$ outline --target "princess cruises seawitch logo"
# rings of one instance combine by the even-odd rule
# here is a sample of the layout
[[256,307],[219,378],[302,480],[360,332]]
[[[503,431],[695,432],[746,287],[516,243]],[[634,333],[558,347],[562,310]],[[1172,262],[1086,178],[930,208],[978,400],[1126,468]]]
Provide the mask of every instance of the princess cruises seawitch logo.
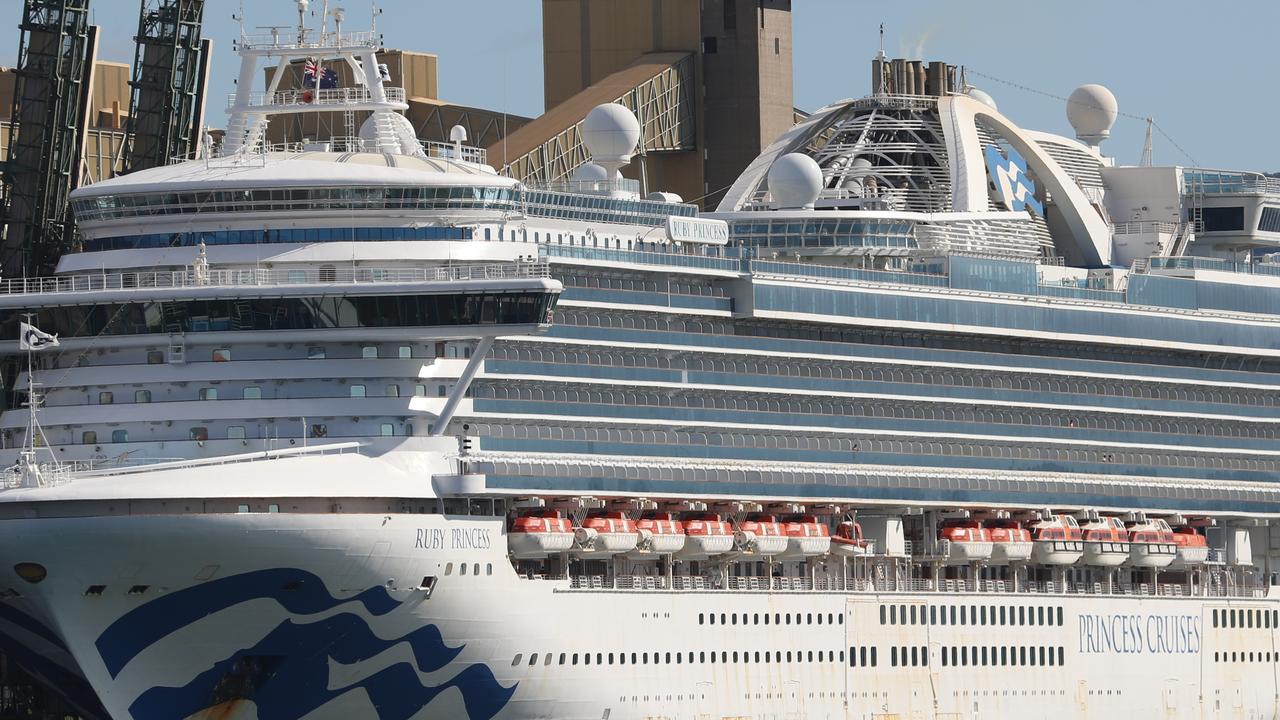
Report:
[[1029,210],[1038,217],[1044,217],[1043,205],[1035,199],[1035,184],[1027,175],[1027,162],[1010,146],[989,145],[985,149],[984,154],[989,178],[1005,207],[1013,211]]

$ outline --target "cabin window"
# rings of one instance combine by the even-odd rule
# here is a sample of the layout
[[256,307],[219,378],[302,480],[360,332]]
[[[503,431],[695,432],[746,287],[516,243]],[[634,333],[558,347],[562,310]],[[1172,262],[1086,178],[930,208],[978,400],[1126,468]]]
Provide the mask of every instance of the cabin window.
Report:
[[[914,605],[910,607],[910,624],[914,625],[917,624],[917,609]],[[821,619],[821,615],[819,615],[819,622]]]
[[123,443],[128,442],[128,430],[119,429],[112,432],[112,443]]
[[879,607],[879,620],[881,625],[886,625],[886,605],[881,604]]
[[202,442],[208,440],[208,428],[205,426],[196,426],[189,429],[189,439]]
[[327,354],[325,347],[318,346],[307,347],[307,359],[325,359]]
[[151,402],[151,390],[136,390],[134,396],[134,403],[147,403]]
[[97,444],[97,436],[96,431],[83,431],[81,441],[84,444]]
[[206,388],[200,388],[198,392],[198,398],[203,401],[210,400],[218,400],[218,391],[216,388],[208,387]]
[[896,667],[898,664],[898,659],[897,646],[891,646],[891,667]]
[[113,404],[113,393],[108,391],[99,392],[98,397],[98,402],[100,405]]
[[363,346],[361,350],[361,355],[362,359],[374,359],[378,358],[378,346]]
[[425,384],[415,384],[414,389],[414,395],[417,397],[426,397],[426,388]]
[[397,350],[398,358],[403,359],[411,359],[413,355],[412,354],[412,346],[399,346]]
[[514,657],[512,662],[512,666],[514,667],[520,664],[523,657],[523,653],[517,653]]
[[241,425],[232,425],[227,427],[227,439],[246,439],[246,434],[245,427]]
[[148,364],[163,364],[165,361],[165,355],[163,351],[155,350],[147,351],[146,356],[146,360]]
[[385,389],[385,396],[388,397],[395,398],[400,396],[400,390],[398,384],[388,384]]
[[1064,615],[1063,608],[1060,606],[1056,608],[1057,622],[1058,627],[1064,625]]
[[937,606],[929,606],[929,624],[933,625],[937,623]]
[[529,657],[528,665],[533,667],[536,663],[538,658],[538,653],[532,653]]
[[468,565],[465,563],[459,563],[459,576],[467,576],[467,571]]
[[258,386],[248,386],[242,389],[242,399],[249,400],[257,400],[262,398],[262,388]]
[[212,350],[212,362],[227,362],[231,360],[231,350],[228,348],[221,348]]
[[349,389],[350,397],[357,398],[361,398],[366,397],[366,386],[362,384],[352,384]]

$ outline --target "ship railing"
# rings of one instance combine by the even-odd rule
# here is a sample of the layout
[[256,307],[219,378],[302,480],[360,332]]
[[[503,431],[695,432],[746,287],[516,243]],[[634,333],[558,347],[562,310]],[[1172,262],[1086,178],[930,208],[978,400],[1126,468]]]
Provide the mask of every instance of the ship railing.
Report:
[[1121,222],[1113,224],[1113,233],[1117,235],[1144,234],[1160,233],[1165,234],[1176,234],[1181,229],[1181,223],[1169,221],[1135,221],[1133,222]]
[[172,461],[161,461],[146,465],[132,465],[102,469],[81,473],[76,477],[96,477],[113,476],[161,470],[229,465],[298,456],[308,456],[358,453],[363,444],[359,442],[340,442],[237,454],[199,459],[187,459]]
[[1177,583],[1102,583],[975,579],[938,579],[818,575],[814,577],[766,576],[736,576],[725,579],[700,576],[623,575],[614,576],[585,575],[569,577],[569,587],[574,590],[679,591],[784,592],[825,592],[930,594],[937,593],[960,594],[966,593],[1004,595],[1059,595],[1177,597],[1264,597],[1267,591],[1260,585],[1238,585],[1227,583],[1198,584],[1194,587]]
[[52,294],[165,288],[285,286],[296,285],[343,285],[549,278],[550,272],[547,263],[519,262],[452,265],[423,268],[357,268],[327,267],[303,269],[266,269],[262,268],[106,273],[35,278],[13,278],[0,280],[0,295]]
[[268,33],[241,33],[238,43],[241,48],[249,50],[257,50],[268,49],[285,51],[292,50],[310,50],[324,48],[378,48],[381,43],[379,35],[376,31],[321,32],[311,29],[282,29]]
[[[241,109],[259,109],[283,106],[328,107],[350,105],[362,105],[375,102],[374,93],[366,86],[321,89],[301,88],[273,91],[256,91],[246,94],[242,105],[240,97],[235,93],[228,94],[226,109],[230,111]],[[388,86],[384,86],[385,97],[377,102],[404,104],[406,96],[404,88]]]

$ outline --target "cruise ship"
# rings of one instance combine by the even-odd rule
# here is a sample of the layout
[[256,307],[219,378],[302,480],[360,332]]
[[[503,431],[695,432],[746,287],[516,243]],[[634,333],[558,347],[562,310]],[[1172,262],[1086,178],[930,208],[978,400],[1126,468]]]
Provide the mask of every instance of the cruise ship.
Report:
[[[83,247],[61,259],[55,277],[0,280],[0,334],[9,407],[0,418],[0,642],[21,663],[68,694],[84,716],[101,720],[409,718],[855,718],[859,719],[1274,718],[1280,715],[1280,488],[1280,310],[1280,181],[1255,173],[1177,166],[1120,166],[1101,151],[1118,107],[1105,87],[1082,85],[1065,107],[1076,137],[1021,129],[955,65],[874,58],[871,95],[820,108],[763,151],[711,212],[622,178],[641,130],[621,104],[593,109],[580,130],[593,159],[560,184],[535,188],[496,173],[476,147],[420,143],[402,116],[404,94],[379,67],[375,34],[302,27],[239,39],[242,66],[224,143],[192,159],[78,188],[72,199]],[[272,117],[310,111],[369,114],[357,135],[272,147],[263,138]],[[347,64],[362,80],[355,88],[252,89],[264,66],[310,61]],[[56,346],[22,352],[22,323],[58,337]]]

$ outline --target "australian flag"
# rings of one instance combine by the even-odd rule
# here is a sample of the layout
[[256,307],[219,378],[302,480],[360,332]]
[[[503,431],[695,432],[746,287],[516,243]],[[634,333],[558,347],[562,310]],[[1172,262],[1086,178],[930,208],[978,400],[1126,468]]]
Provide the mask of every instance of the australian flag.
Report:
[[317,88],[317,75],[319,78],[319,89],[333,89],[338,87],[338,73],[331,68],[322,68],[318,60],[313,57],[305,61],[303,68],[304,72],[303,85],[308,88]]

